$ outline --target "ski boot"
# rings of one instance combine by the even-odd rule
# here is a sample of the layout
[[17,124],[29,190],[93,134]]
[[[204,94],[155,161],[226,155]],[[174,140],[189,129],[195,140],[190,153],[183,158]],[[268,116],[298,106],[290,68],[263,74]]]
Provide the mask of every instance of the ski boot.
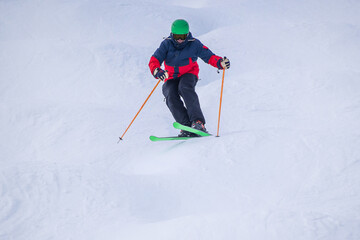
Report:
[[207,133],[207,131],[205,127],[203,122],[199,120],[195,121],[193,121],[191,127],[193,128]]

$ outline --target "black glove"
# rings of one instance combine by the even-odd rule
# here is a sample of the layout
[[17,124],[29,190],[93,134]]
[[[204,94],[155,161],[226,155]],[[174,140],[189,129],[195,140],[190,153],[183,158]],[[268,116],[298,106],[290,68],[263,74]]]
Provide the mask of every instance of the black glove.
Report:
[[230,67],[230,62],[228,58],[224,57],[225,58],[219,59],[219,61],[217,63],[217,67],[220,69],[229,69]]
[[168,73],[160,68],[156,68],[153,73],[153,76],[157,79],[161,79],[159,80],[163,81],[169,77]]

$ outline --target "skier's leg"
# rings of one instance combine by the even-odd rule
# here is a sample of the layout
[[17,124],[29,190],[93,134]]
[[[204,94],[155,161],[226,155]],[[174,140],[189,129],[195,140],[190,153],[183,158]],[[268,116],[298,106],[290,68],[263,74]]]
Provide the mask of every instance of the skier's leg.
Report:
[[184,75],[180,77],[179,88],[179,92],[182,97],[184,100],[189,118],[190,122],[196,121],[199,120],[203,123],[205,124],[205,119],[201,109],[199,99],[197,94],[195,91],[195,87],[198,81],[196,76],[192,74],[184,74]]
[[162,90],[166,100],[166,103],[176,122],[178,122],[184,125],[189,126],[191,125],[187,111],[180,97],[178,89],[179,83],[179,79],[177,78],[178,79],[173,79],[166,81],[163,85]]

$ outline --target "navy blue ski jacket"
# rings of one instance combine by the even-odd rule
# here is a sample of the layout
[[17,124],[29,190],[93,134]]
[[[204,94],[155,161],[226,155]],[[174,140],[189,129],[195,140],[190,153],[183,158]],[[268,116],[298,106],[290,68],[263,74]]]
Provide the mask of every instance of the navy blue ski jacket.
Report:
[[205,62],[217,68],[220,66],[219,62],[222,58],[214,54],[210,49],[205,46],[197,39],[192,37],[190,32],[188,36],[183,43],[179,44],[171,35],[162,41],[159,48],[155,52],[150,59],[149,63],[149,67],[152,74],[156,68],[160,68],[162,63],[164,63],[165,68],[168,72],[170,78],[163,80],[166,81],[170,79],[179,77],[187,73],[192,73],[198,77],[199,71],[199,67],[197,61],[199,57]]

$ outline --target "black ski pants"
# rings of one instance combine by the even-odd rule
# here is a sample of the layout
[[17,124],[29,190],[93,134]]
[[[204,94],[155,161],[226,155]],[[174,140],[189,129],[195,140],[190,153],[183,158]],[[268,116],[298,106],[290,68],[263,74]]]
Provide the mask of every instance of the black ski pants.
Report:
[[193,121],[201,120],[205,125],[205,119],[201,110],[198,96],[195,91],[195,87],[198,81],[197,77],[193,74],[185,74],[180,77],[168,80],[163,84],[162,88],[163,94],[166,100],[166,103],[172,114],[175,120],[183,125],[190,126]]

